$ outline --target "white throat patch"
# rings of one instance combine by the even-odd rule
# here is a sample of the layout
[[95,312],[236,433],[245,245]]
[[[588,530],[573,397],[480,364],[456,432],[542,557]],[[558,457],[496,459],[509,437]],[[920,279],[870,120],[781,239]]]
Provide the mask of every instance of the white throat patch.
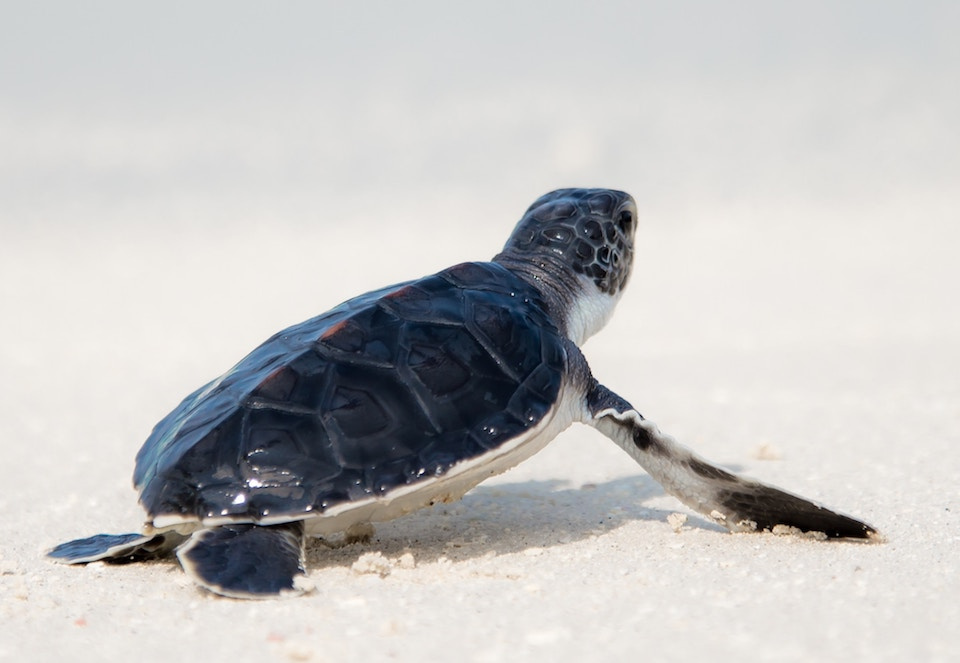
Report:
[[566,323],[567,335],[576,345],[580,346],[591,336],[603,328],[612,315],[614,310],[622,295],[622,288],[614,296],[600,291],[590,278],[581,275],[582,294],[575,299],[567,316]]

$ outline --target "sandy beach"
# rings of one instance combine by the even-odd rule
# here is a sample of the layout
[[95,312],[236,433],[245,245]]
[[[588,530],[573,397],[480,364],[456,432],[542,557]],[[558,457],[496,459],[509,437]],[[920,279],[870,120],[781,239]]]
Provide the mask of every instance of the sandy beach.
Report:
[[[345,36],[330,47],[306,42],[307,27],[325,18],[320,9],[262,19],[246,5],[222,23],[204,11],[180,31],[168,15],[136,45],[105,29],[69,63],[69,8],[52,24],[26,10],[10,24],[3,57],[19,53],[26,72],[7,72],[0,114],[2,198],[0,205],[0,430],[4,475],[0,504],[0,660],[63,661],[196,659],[210,661],[591,661],[595,660],[948,661],[960,660],[960,489],[960,377],[958,96],[952,82],[960,61],[954,40],[938,30],[956,10],[878,8],[868,21],[853,12],[821,22],[826,5],[800,17],[761,12],[727,40],[699,39],[731,27],[699,5],[691,33],[684,13],[610,7],[535,31],[537,13],[520,12],[508,26],[472,13],[456,17],[419,4],[409,17],[381,14],[370,24],[358,9],[336,17],[380,45],[369,54]],[[610,325],[583,347],[596,375],[662,428],[713,461],[865,519],[885,534],[885,544],[826,543],[793,537],[730,534],[681,506],[605,437],[576,425],[528,462],[479,486],[462,499],[383,524],[367,543],[313,542],[307,552],[312,593],[296,599],[253,602],[220,599],[195,588],[175,562],[70,567],[50,563],[43,551],[72,537],[137,530],[144,517],[130,483],[134,456],[153,425],[191,390],[221,373],[267,336],[359,293],[496,253],[527,205],[544,191],[564,185],[622,187],[636,196],[641,216],[634,278]],[[538,55],[558,38],[597,34],[600,25],[612,33],[586,60]],[[563,89],[556,61],[602,85]],[[262,32],[276,57],[261,61],[240,47]],[[691,47],[686,56],[654,58],[672,38]],[[64,36],[57,59],[42,49],[50,34]],[[133,10],[113,19],[128,31],[142,19]],[[335,49],[351,63],[316,72],[331,56]]]

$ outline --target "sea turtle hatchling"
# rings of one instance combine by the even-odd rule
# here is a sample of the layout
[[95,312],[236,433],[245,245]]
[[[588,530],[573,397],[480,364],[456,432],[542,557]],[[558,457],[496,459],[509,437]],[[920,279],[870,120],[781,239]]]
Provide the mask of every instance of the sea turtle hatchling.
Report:
[[465,262],[432,275],[355,297],[328,312],[275,334],[222,376],[191,394],[156,426],[137,455],[133,480],[148,518],[141,534],[99,535],[58,545],[48,555],[61,562],[132,561],[176,554],[186,572],[203,588],[233,598],[262,598],[305,591],[304,541],[307,535],[321,536],[366,527],[435,503],[457,499],[480,482],[530,457],[573,422],[588,423],[619,445],[671,494],[688,506],[734,531],[783,529],[833,538],[872,539],[877,532],[869,525],[773,487],[728,472],[699,457],[651,424],[628,402],[595,380],[579,346],[607,322],[630,277],[638,209],[627,193],[601,189],[561,189],[542,196],[529,207],[501,252],[490,262]]

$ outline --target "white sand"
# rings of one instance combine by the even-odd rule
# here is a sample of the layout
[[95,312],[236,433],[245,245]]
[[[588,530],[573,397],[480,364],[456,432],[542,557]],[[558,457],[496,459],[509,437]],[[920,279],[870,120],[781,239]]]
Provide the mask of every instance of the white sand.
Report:
[[[810,2],[795,16],[757,7],[740,15],[696,2],[687,10],[618,6],[570,14],[478,5],[459,17],[419,5],[409,11],[297,9],[303,16],[219,8],[161,15],[127,8],[101,12],[65,3],[49,14],[25,7],[0,25],[3,95],[0,107],[0,660],[405,661],[960,660],[960,491],[960,279],[958,54],[948,5],[858,6],[839,15]],[[175,563],[71,567],[48,563],[42,551],[71,537],[136,530],[143,517],[129,482],[136,451],[154,423],[192,389],[221,372],[269,334],[368,289],[495,253],[528,202],[550,188],[571,184],[625,187],[639,199],[641,222],[635,276],[612,324],[584,348],[597,376],[669,432],[707,457],[868,520],[889,538],[885,545],[830,544],[773,535],[731,535],[682,508],[607,440],[585,427],[573,428],[534,459],[451,503],[379,527],[370,543],[308,550],[313,594],[292,601],[239,602],[197,591]]]
[[[289,255],[298,265],[317,245],[348,241],[344,233],[254,236],[221,246],[206,240],[184,252],[154,235],[114,244],[105,236],[25,238],[4,256],[5,312],[1,421],[4,444],[0,574],[3,658],[110,660],[166,657],[174,643],[207,660],[403,660],[585,660],[643,654],[657,660],[746,657],[753,660],[947,660],[960,653],[958,560],[958,321],[947,284],[960,283],[960,269],[945,260],[960,237],[945,224],[936,238],[896,226],[845,229],[820,242],[831,223],[822,219],[794,238],[747,221],[684,229],[641,228],[644,252],[631,290],[610,327],[587,346],[595,372],[661,425],[714,459],[865,518],[890,538],[885,545],[827,544],[770,535],[729,535],[692,514],[676,533],[681,508],[608,441],[586,428],[572,429],[530,462],[478,488],[458,504],[442,506],[379,527],[373,541],[332,550],[316,545],[308,556],[316,592],[298,600],[250,603],[213,598],[192,587],[175,563],[74,567],[50,564],[40,556],[43,549],[71,537],[136,528],[141,516],[128,482],[134,453],[151,425],[189,389],[226,366],[276,326],[349,294],[352,267],[330,259],[316,268],[316,282],[293,280],[283,258],[270,269],[257,256]],[[390,236],[369,263],[386,280],[418,274],[415,255],[390,261]],[[769,270],[769,253],[777,253],[788,268]],[[477,243],[498,242],[494,230],[483,230]],[[246,305],[250,297],[261,298],[262,310]],[[458,238],[437,238],[442,250]]]

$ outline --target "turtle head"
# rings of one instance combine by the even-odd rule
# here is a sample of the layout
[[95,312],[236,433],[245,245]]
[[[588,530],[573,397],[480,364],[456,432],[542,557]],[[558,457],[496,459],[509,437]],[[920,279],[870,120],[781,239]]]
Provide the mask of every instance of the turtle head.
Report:
[[565,334],[579,344],[605,324],[629,279],[633,257],[633,242],[637,221],[636,203],[629,194],[617,190],[572,188],[556,190],[540,197],[529,207],[495,261],[511,269],[540,290]]

